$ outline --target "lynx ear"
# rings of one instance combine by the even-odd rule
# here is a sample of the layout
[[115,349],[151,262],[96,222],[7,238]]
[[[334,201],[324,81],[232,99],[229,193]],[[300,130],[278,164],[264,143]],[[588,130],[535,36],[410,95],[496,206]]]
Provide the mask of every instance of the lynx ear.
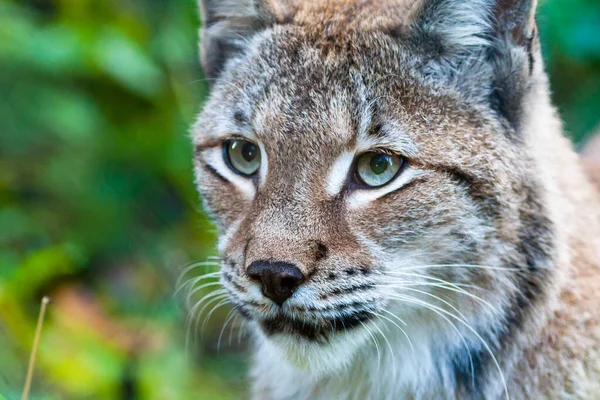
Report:
[[412,41],[431,56],[430,64],[432,73],[450,76],[461,88],[480,98],[485,97],[500,114],[506,117],[513,126],[517,125],[520,112],[522,96],[533,71],[534,64],[539,56],[535,22],[536,0],[423,0],[419,8],[413,11],[409,25],[404,27],[404,34],[408,34]]
[[463,52],[485,46],[493,45],[498,40],[507,41],[517,45],[524,45],[531,36],[535,27],[534,17],[537,0],[423,0],[410,18],[411,22],[409,29],[421,40],[435,40],[444,56],[448,56],[455,52]]
[[286,18],[283,6],[279,4],[277,0],[199,0],[200,9],[203,26],[201,30],[200,49],[201,62],[205,75],[209,78],[216,78],[222,70],[226,61],[244,49],[250,36],[276,23],[281,22]]

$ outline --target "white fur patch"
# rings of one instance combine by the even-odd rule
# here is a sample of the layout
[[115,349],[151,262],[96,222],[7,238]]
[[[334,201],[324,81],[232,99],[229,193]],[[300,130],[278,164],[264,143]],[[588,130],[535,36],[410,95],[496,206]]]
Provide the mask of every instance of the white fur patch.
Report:
[[335,161],[330,171],[326,181],[326,188],[328,195],[333,196],[337,195],[341,190],[346,180],[354,158],[354,152],[343,152]]
[[233,236],[237,230],[241,222],[241,218],[240,220],[236,221],[230,225],[224,234],[219,236],[217,247],[219,252],[222,254],[225,252],[227,247]]
[[265,148],[263,144],[259,142],[258,145],[260,150],[261,162],[259,170],[259,186],[263,186],[265,184],[268,171],[268,162],[267,153]]
[[365,152],[377,148],[384,148],[406,157],[416,157],[418,154],[418,147],[404,132],[403,128],[392,121],[386,121],[386,124],[381,128],[385,132],[390,132],[391,134],[381,137],[373,137],[366,134],[360,134],[357,139],[357,153]]
[[348,207],[351,209],[359,208],[380,197],[399,189],[426,172],[409,167],[403,170],[398,177],[390,183],[378,189],[357,190],[351,193],[347,201]]
[[341,371],[349,367],[352,360],[361,347],[367,343],[370,337],[367,331],[362,328],[348,333],[340,332],[333,336],[329,343],[323,344],[298,338],[290,335],[277,335],[267,338],[259,331],[259,350],[268,360],[285,360],[289,367],[308,374],[312,379],[317,379],[329,374]]
[[434,14],[429,16],[423,27],[427,31],[438,33],[443,39],[446,48],[455,50],[467,48],[485,46],[489,44],[487,37],[490,31],[490,3],[494,2],[483,0],[466,0],[461,1],[446,1],[441,3],[434,12]]

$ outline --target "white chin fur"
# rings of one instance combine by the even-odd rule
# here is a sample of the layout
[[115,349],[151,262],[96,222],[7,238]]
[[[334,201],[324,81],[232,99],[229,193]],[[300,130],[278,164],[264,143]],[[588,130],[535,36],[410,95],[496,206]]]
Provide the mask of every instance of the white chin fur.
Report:
[[370,338],[368,332],[363,328],[358,327],[350,332],[340,332],[333,335],[328,342],[323,344],[292,336],[279,334],[267,338],[262,332],[258,335],[257,352],[262,359],[281,360],[293,368],[304,372],[316,379],[327,375],[340,373],[350,365],[358,351]]

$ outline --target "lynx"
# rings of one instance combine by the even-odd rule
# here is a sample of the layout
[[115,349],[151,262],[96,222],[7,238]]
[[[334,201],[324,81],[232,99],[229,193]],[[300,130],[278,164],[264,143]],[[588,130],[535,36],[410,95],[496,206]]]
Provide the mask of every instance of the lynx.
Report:
[[202,0],[201,62],[212,91],[192,131],[197,184],[205,206],[219,228],[220,280],[231,303],[251,328],[254,357],[251,375],[253,399],[600,399],[600,228],[598,194],[584,174],[579,157],[563,134],[560,120],[551,103],[535,20],[535,0]]

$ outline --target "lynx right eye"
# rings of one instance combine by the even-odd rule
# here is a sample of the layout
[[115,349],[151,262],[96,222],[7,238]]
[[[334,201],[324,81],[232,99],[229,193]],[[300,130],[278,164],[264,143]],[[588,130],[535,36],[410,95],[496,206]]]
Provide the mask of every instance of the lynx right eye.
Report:
[[401,167],[403,162],[402,158],[396,155],[386,154],[375,152],[368,152],[363,154],[358,158],[357,167],[357,174],[360,180],[366,185],[373,188],[382,186],[388,183],[396,177]]
[[250,176],[256,173],[256,172],[260,166],[261,158],[259,146],[247,140],[232,140],[224,143],[224,155],[226,162],[231,169],[235,172],[245,176]]

